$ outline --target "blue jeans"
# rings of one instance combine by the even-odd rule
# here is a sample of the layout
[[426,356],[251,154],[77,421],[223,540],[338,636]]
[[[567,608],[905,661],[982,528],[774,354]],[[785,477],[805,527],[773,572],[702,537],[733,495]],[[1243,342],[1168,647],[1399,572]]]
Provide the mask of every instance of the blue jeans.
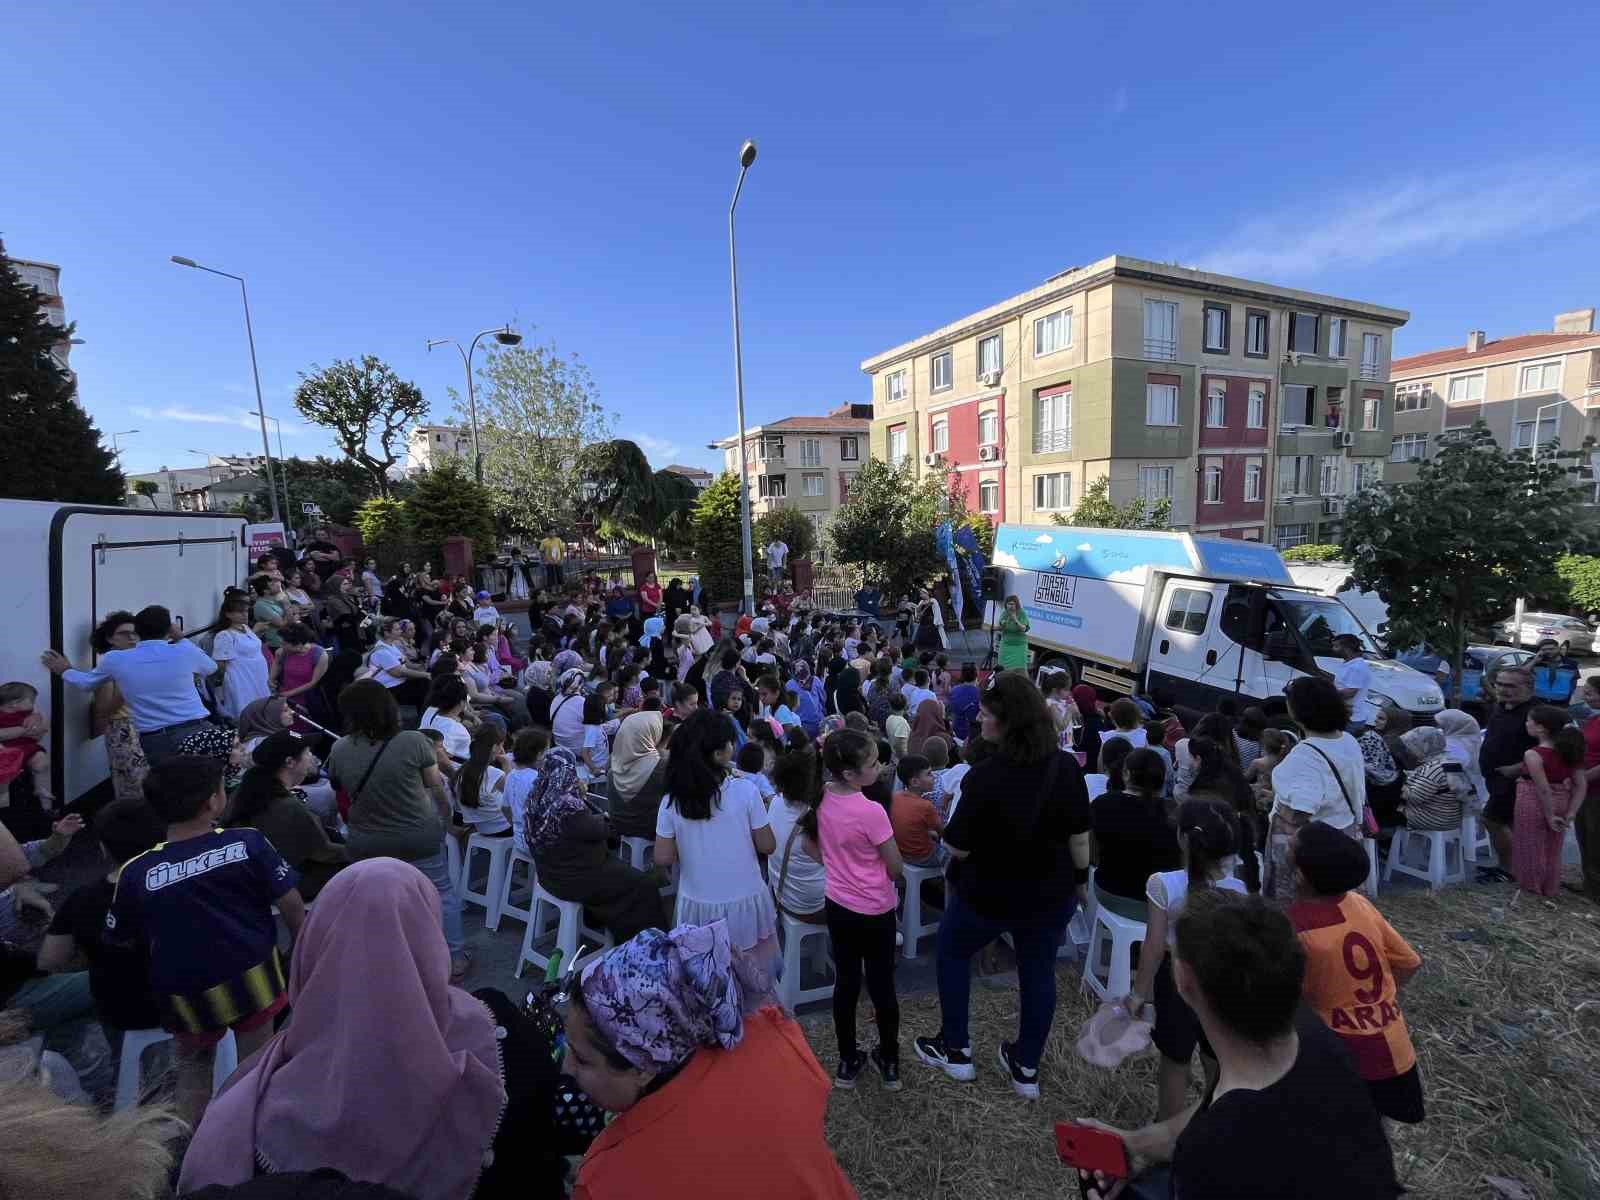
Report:
[[96,1017],[87,971],[76,971],[29,979],[8,998],[5,1005],[25,1010],[30,1016],[33,1032],[43,1036],[45,1049],[61,1054],[75,1069],[85,1091],[94,1096],[106,1094],[115,1081],[110,1046]]
[[154,766],[178,754],[178,748],[185,739],[207,727],[210,723],[202,718],[139,734],[140,745],[150,766]]
[[413,860],[411,865],[424,874],[439,892],[441,904],[441,918],[444,936],[452,957],[459,956],[464,946],[464,932],[459,894],[449,872],[447,855],[442,846],[438,852],[428,858]]
[[1055,964],[1057,952],[1077,901],[1074,895],[1057,908],[1026,919],[990,920],[979,915],[952,886],[938,932],[936,966],[946,1046],[956,1049],[969,1048],[970,959],[1004,932],[1011,934],[1017,959],[1021,1008],[1014,1060],[1023,1067],[1037,1068],[1050,1029],[1056,1002]]

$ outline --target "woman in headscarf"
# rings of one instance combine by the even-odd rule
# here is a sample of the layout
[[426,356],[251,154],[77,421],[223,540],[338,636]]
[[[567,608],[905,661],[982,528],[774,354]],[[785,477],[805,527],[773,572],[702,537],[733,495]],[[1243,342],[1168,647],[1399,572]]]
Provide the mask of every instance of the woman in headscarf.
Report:
[[556,1073],[550,1046],[502,993],[488,989],[473,996],[450,985],[450,956],[440,932],[439,895],[420,872],[396,859],[378,858],[350,865],[329,882],[295,941],[288,991],[295,1016],[211,1101],[184,1160],[179,1189],[186,1195],[212,1185],[242,1185],[259,1176],[328,1168],[424,1200],[560,1197],[564,1172],[552,1118]]
[[283,730],[293,728],[296,716],[286,700],[280,697],[270,697],[247,704],[241,711],[237,722],[237,736],[246,753],[250,753],[262,739]]
[[860,674],[854,666],[845,666],[834,676],[831,698],[831,706],[836,715],[845,716],[853,712],[867,713],[866,702],[862,692],[862,682]]
[[1093,686],[1086,683],[1080,683],[1071,688],[1071,695],[1080,719],[1073,740],[1073,749],[1086,756],[1085,761],[1091,769],[1098,761],[1105,721],[1101,712],[1098,695]]
[[[565,747],[575,755],[582,752],[584,732],[583,714],[587,673],[581,666],[574,666],[560,672],[557,681],[557,694],[550,707],[550,724],[555,744]],[[557,655],[558,665],[562,656]]]
[[1406,754],[1414,766],[1406,772],[1402,793],[1405,827],[1410,830],[1429,831],[1451,831],[1460,829],[1465,804],[1474,792],[1463,767],[1448,756],[1445,734],[1437,727],[1426,726],[1410,729],[1401,739]]
[[[856,1194],[828,1148],[822,1125],[831,1085],[795,1021],[769,1002],[769,981],[732,947],[724,922],[645,933],[591,961],[574,983],[566,1013],[567,1070],[596,1104],[618,1114],[591,1146],[580,1167],[573,1200],[629,1200],[647,1195],[662,1200],[742,1200],[756,1194],[767,1200],[853,1200]],[[708,1169],[707,1149],[714,1146],[715,1169]]]
[[609,772],[609,799],[613,833],[621,836],[654,839],[656,819],[663,793],[666,760],[662,750],[664,722],[660,711],[640,711],[624,719],[618,729],[612,750]]
[[934,736],[950,739],[950,732],[945,717],[943,706],[935,697],[923,700],[917,707],[907,744],[907,754],[920,755],[927,739]]
[[666,621],[669,626],[674,624],[678,616],[686,611],[690,603],[689,594],[680,578],[675,577],[670,580],[664,593],[662,606]]
[[665,925],[665,914],[655,873],[639,872],[610,854],[608,843],[611,832],[606,817],[589,806],[575,755],[561,746],[552,746],[540,764],[538,777],[528,797],[522,823],[527,844],[535,860],[540,885],[560,899],[583,903],[621,943],[644,930]]
[[793,660],[792,681],[798,698],[796,713],[807,735],[813,738],[817,738],[824,713],[825,696],[821,681],[815,677],[810,663],[805,657],[798,657]]
[[659,615],[652,615],[644,620],[639,645],[649,652],[649,673],[656,678],[663,678],[666,673],[666,660],[665,619]]
[[1472,794],[1467,800],[1474,812],[1480,812],[1488,798],[1487,785],[1480,768],[1479,759],[1483,736],[1477,721],[1470,715],[1460,709],[1445,709],[1435,716],[1435,725],[1445,737],[1446,755],[1453,762],[1461,766],[1471,786]]
[[1388,826],[1398,823],[1404,774],[1403,769],[1405,754],[1400,740],[1411,727],[1410,714],[1386,703],[1377,709],[1372,724],[1357,740],[1364,760],[1368,804],[1381,825]]

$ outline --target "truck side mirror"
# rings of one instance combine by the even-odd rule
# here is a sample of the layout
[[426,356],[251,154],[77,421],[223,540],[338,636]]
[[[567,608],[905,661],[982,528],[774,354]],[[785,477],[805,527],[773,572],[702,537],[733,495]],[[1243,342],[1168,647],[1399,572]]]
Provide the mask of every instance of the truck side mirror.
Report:
[[1277,630],[1267,635],[1265,643],[1265,658],[1274,661],[1292,661],[1298,657],[1299,648],[1292,632],[1287,630]]

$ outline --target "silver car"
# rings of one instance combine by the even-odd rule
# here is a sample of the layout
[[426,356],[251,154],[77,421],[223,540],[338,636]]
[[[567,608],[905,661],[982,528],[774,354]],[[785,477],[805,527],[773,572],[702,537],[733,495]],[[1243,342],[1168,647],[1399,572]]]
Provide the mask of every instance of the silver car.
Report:
[[1524,612],[1519,638],[1517,634],[1515,616],[1506,620],[1497,628],[1497,641],[1511,645],[1536,646],[1547,639],[1556,641],[1564,654],[1573,653],[1588,655],[1593,652],[1595,638],[1593,628],[1583,621],[1567,615],[1543,612]]

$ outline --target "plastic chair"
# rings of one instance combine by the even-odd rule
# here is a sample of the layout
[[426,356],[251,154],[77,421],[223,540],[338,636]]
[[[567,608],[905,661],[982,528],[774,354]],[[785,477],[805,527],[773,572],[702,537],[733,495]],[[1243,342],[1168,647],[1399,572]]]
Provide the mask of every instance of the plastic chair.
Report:
[[[514,845],[511,837],[488,837],[474,833],[468,839],[463,859],[459,893],[462,906],[470,902],[486,909],[486,928],[492,931],[497,930],[501,913],[500,904],[506,871]],[[472,886],[473,856],[479,849],[489,854],[489,870],[483,891],[473,891]]]
[[[1461,830],[1437,831],[1422,831],[1398,829],[1392,840],[1385,868],[1384,879],[1390,882],[1396,873],[1424,880],[1434,890],[1451,883],[1464,883],[1466,878]],[[1423,854],[1420,864],[1407,861],[1407,854],[1413,847],[1420,848]]]
[[[624,836],[617,851],[617,857],[638,871],[646,871],[653,865],[654,841],[648,838]],[[677,887],[677,866],[664,869],[667,882],[660,890],[660,895],[664,898],[670,898],[675,894]]]
[[[498,916],[512,916],[526,924],[532,921],[532,893],[536,885],[536,866],[532,858],[516,848],[513,841],[511,852],[506,862],[498,895]],[[529,893],[528,907],[522,908],[513,903],[514,880],[517,863],[525,864],[527,868],[527,886]]]
[[[1083,970],[1083,985],[1103,1001],[1127,994],[1131,987],[1132,975],[1132,947],[1146,938],[1146,924],[1118,915],[1102,905],[1096,905],[1088,948]],[[1105,960],[1106,979],[1102,980],[1099,973],[1102,968],[1102,956]]]
[[1379,886],[1379,871],[1376,841],[1371,838],[1363,838],[1363,843],[1369,862],[1369,871],[1366,881],[1362,884],[1361,889],[1368,898],[1376,900]]
[[[800,1004],[832,999],[836,978],[825,925],[811,925],[779,912],[779,929],[783,950],[782,976],[777,985],[778,1000],[792,1014]],[[821,937],[821,941],[811,957],[819,975],[825,963],[829,977],[826,983],[808,988],[802,987],[802,972],[805,959],[803,951],[806,941]]]
[[[140,1094],[140,1066],[144,1050],[171,1039],[173,1035],[164,1029],[125,1030],[120,1058],[113,1111],[120,1111],[135,1104]],[[237,1047],[234,1033],[230,1028],[216,1046],[213,1073],[213,1095],[238,1068]]]
[[463,853],[463,841],[447,830],[445,837],[445,844],[447,859],[447,870],[459,894],[463,881],[462,877]]
[[[938,932],[939,920],[928,921],[924,919],[921,886],[927,880],[942,878],[944,869],[940,867],[912,866],[904,865],[902,878],[905,886],[905,894],[901,906],[899,928],[903,938],[902,954],[906,959],[913,959],[917,956],[919,939]],[[943,910],[938,910],[941,918]]]
[[[561,951],[561,968],[564,972],[571,966],[578,951],[580,935],[586,940],[597,943],[603,948],[613,944],[609,933],[592,929],[583,924],[582,903],[556,898],[536,882],[531,903],[532,919],[528,921],[514,974],[520,979],[524,964],[531,962],[542,971],[546,968],[552,955],[540,951],[539,943],[554,932],[554,949]],[[552,916],[556,919],[553,925],[548,922]]]
[[1461,853],[1465,862],[1470,862],[1480,866],[1499,866],[1499,860],[1487,828],[1471,811],[1464,813],[1460,834]]

